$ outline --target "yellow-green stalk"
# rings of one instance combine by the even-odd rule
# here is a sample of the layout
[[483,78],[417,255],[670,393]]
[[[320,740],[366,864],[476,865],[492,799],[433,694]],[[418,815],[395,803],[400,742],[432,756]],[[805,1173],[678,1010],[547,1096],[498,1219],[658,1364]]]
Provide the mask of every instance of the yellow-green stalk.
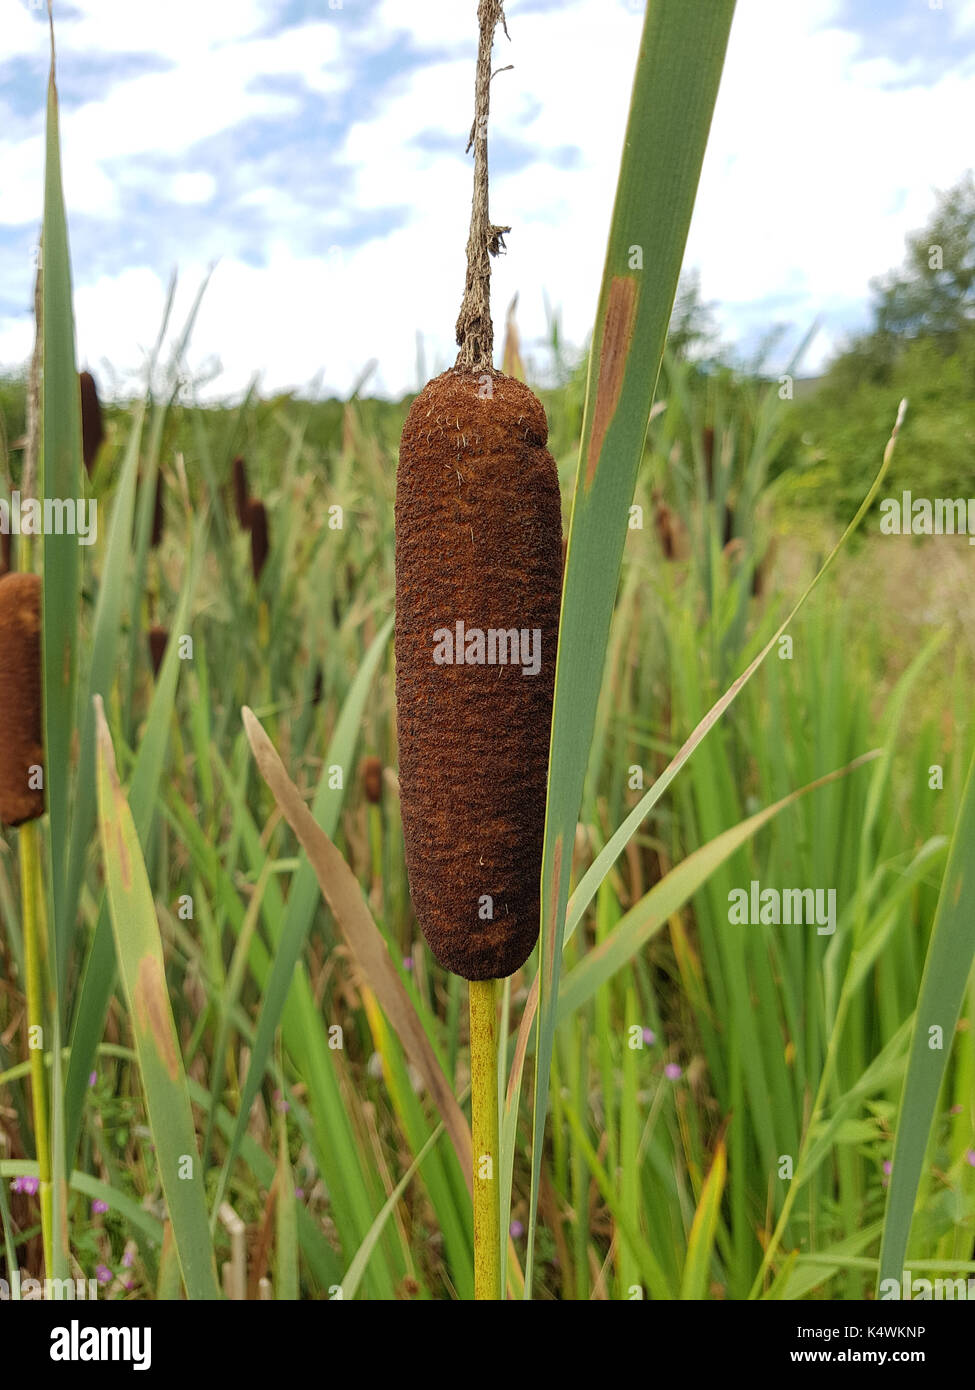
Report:
[[496,980],[469,981],[472,1121],[475,1300],[496,1301],[501,1299],[499,1163],[499,1115]]
[[28,1026],[28,1039],[38,1038],[40,1045],[36,1047],[29,1041],[31,1085],[36,1154],[38,1166],[42,1237],[46,1273],[50,1277],[53,1270],[53,1197],[49,1119],[45,1064],[44,984],[47,974],[47,917],[40,857],[40,848],[37,821],[30,821],[20,826],[19,847]]

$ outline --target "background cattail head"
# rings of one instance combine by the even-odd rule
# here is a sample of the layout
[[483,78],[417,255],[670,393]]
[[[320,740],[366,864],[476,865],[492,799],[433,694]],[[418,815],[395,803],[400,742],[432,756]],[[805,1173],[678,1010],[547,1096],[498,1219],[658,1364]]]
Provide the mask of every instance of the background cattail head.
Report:
[[12,567],[11,556],[12,551],[10,531],[2,531],[0,534],[0,577],[10,572]]
[[705,471],[708,495],[712,496],[714,492],[714,475],[713,468],[714,454],[715,432],[713,427],[708,426],[704,428],[702,441]]
[[165,515],[164,509],[163,477],[161,471],[158,470],[154,506],[152,530],[150,542],[152,548],[157,548],[161,542],[163,536]]
[[0,822],[8,826],[16,826],[39,817],[44,813],[44,794],[41,776],[33,769],[43,768],[41,653],[41,580],[37,574],[15,573],[0,577]]
[[83,458],[87,473],[91,476],[99,449],[104,439],[104,433],[101,409],[95,382],[90,372],[84,370],[80,375]]
[[[396,673],[401,804],[409,884],[418,922],[434,955],[444,967],[470,980],[509,976],[525,962],[537,939],[548,758],[562,578],[561,503],[556,465],[545,447],[548,432],[544,409],[527,385],[498,373],[476,374],[454,368],[428,383],[410,408],[401,439],[396,498]],[[493,663],[476,638],[449,663],[434,659],[438,630],[452,635],[462,623],[467,632],[495,633]],[[511,657],[513,629],[538,645],[539,665],[532,674],[523,645],[513,659],[498,660],[500,639]]]
[[654,504],[654,524],[659,543],[665,559],[672,561],[676,558],[677,552],[674,518],[670,508],[663,501],[660,492],[655,490],[652,496]]
[[237,456],[232,462],[232,478],[235,507],[238,521],[242,529],[248,529],[249,524],[248,511],[250,497],[245,463],[242,456]]
[[382,799],[382,780],[383,766],[380,758],[375,755],[364,758],[361,767],[362,780],[366,799],[372,804],[379,804]]
[[258,583],[269,553],[269,533],[267,513],[263,503],[256,499],[251,498],[248,503],[247,514],[247,523],[250,530],[252,567],[255,583]]
[[158,678],[159,673],[163,660],[168,640],[168,631],[164,626],[155,625],[150,628],[148,635],[148,641],[151,661],[154,677]]

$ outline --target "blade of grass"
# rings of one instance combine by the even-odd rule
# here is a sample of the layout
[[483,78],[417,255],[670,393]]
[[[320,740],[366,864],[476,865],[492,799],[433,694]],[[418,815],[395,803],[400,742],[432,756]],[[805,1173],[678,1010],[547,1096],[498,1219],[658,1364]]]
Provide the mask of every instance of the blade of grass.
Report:
[[681,861],[662,879],[624,916],[605,940],[588,952],[580,963],[564,978],[559,997],[558,1021],[562,1021],[584,1003],[637,953],[649,938],[681,907],[721,864],[780,812],[806,795],[881,757],[883,751],[878,749],[863,755],[844,768],[835,771],[798,790],[727,831]]
[[688,1239],[687,1252],[681,1282],[680,1299],[701,1301],[706,1297],[709,1277],[727,1171],[726,1147],[722,1140],[717,1145],[711,1167],[703,1187]]
[[323,894],[362,969],[414,1066],[419,1070],[445,1123],[470,1188],[472,1167],[471,1133],[412,1003],[393,964],[385,940],[374,923],[358,882],[341,855],[317,824],[284,769],[277,754],[252,712],[246,706],[242,712],[245,727],[257,765],[282,811],[308,855]]
[[975,951],[975,761],[973,757],[952,841],[922,977],[906,1078],[897,1120],[896,1137],[878,1275],[878,1289],[884,1279],[900,1280],[905,1261],[912,1220],[926,1150]]
[[[263,990],[263,1003],[249,1068],[242,1088],[237,1129],[224,1162],[224,1174],[229,1173],[255,1096],[261,1081],[292,983],[296,966],[307,939],[319,900],[315,873],[307,861],[303,861],[294,880],[285,910],[282,930],[269,978]],[[328,750],[312,813],[326,835],[334,835],[339,821],[343,791],[330,786],[329,768],[335,764],[343,768],[342,789],[346,786],[351,771],[364,708],[392,629],[392,617],[381,628],[362,663],[345,701]]]
[[[103,900],[83,970],[73,1024],[65,1091],[65,1144],[68,1165],[73,1161],[79,1139],[89,1076],[115,982],[116,963],[108,904]],[[142,848],[148,848],[171,728],[181,662],[176,642],[168,644],[133,771],[128,798]],[[185,631],[205,552],[206,520],[201,518],[192,536],[186,580],[174,622],[174,631]]]
[[98,809],[104,867],[117,956],[136,1045],[160,1179],[167,1203],[188,1298],[219,1299],[200,1161],[185,1074],[167,988],[162,946],[150,887],[132,814],[118,781],[114,753],[100,696],[96,696],[98,747]]
[[[50,892],[52,905],[53,971],[59,1001],[65,985],[72,922],[65,895],[70,802],[71,750],[75,734],[78,621],[81,587],[79,537],[66,528],[63,533],[42,535],[43,577],[42,632],[44,707],[45,797],[49,820]],[[43,236],[42,310],[42,442],[38,482],[41,497],[63,505],[82,497],[80,394],[76,364],[70,258],[61,171],[58,94],[56,86],[53,22],[51,26],[51,65],[48,85]]]
[[674,0],[654,0],[647,12],[638,56],[619,180],[591,351],[581,444],[569,539],[558,653],[542,877],[539,1038],[536,1054],[526,1296],[530,1298],[539,1182],[573,841],[594,725],[603,666],[632,498],[720,77],[734,10],[734,0],[716,0],[702,9]]

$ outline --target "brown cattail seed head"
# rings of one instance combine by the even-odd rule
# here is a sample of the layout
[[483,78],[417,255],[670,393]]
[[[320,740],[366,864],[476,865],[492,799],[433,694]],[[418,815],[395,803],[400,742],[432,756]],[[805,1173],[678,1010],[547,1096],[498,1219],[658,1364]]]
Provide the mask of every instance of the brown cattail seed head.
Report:
[[158,471],[154,503],[153,522],[150,544],[152,548],[157,548],[162,540],[164,528],[164,502],[162,473]]
[[708,495],[712,497],[714,490],[714,472],[713,467],[715,434],[714,427],[706,426],[703,432],[703,453]]
[[8,573],[12,569],[11,558],[11,537],[9,531],[5,531],[0,532],[0,577]]
[[168,630],[164,627],[155,625],[149,629],[148,638],[150,654],[154,677],[158,677],[165,653],[168,640]]
[[247,529],[249,524],[248,516],[249,492],[245,463],[243,457],[239,456],[233,460],[232,469],[232,476],[235,508],[238,520],[242,529]]
[[263,503],[255,499],[249,499],[247,514],[251,538],[251,547],[252,567],[255,583],[258,583],[269,553],[269,538],[267,514]]
[[669,507],[662,501],[661,494],[655,490],[652,496],[654,504],[654,524],[658,539],[665,558],[669,561],[673,561],[676,557],[677,550],[673,515]]
[[367,756],[362,763],[362,778],[366,799],[372,804],[380,804],[382,797],[382,773],[383,769],[381,759],[375,756]]
[[0,578],[0,822],[11,827],[40,817],[44,811],[43,787],[33,787],[30,782],[40,780],[32,770],[43,766],[41,675],[41,582],[38,574],[14,573]]
[[527,386],[503,374],[452,369],[430,382],[412,404],[402,433],[396,495],[396,673],[401,801],[407,868],[416,917],[434,955],[444,967],[470,980],[509,976],[525,962],[537,939],[548,758],[562,574],[560,493],[555,463],[545,447],[548,431],[543,407]]
[[101,410],[95,382],[92,374],[84,370],[80,375],[83,457],[87,473],[91,475],[99,449],[104,439],[104,434]]

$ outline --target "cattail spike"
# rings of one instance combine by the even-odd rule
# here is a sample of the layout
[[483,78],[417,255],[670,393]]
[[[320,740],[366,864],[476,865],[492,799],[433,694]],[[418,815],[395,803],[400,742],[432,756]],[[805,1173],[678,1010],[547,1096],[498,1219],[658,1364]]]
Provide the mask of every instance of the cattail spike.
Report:
[[525,385],[500,373],[473,373],[457,367],[430,382],[412,404],[402,433],[396,495],[396,673],[401,804],[409,883],[419,925],[440,964],[471,981],[508,976],[525,963],[539,932],[541,862],[562,574],[561,504],[556,464],[546,449],[547,425],[542,405]]
[[164,657],[168,639],[168,630],[164,627],[155,625],[149,629],[148,638],[151,662],[154,677],[158,678]]
[[0,823],[14,827],[44,814],[41,672],[41,581],[38,575],[30,573],[12,573],[0,578]]
[[364,790],[367,801],[373,804],[379,804],[382,799],[382,778],[383,768],[381,759],[376,756],[368,756],[363,760],[361,770]]
[[248,524],[251,536],[251,548],[252,568],[255,584],[258,583],[269,553],[269,534],[267,514],[263,503],[256,499],[250,499],[247,511]]
[[160,545],[163,535],[165,515],[164,506],[163,479],[161,470],[157,474],[157,482],[154,502],[153,523],[150,543],[153,550]]
[[250,498],[245,462],[242,456],[237,456],[232,462],[232,477],[235,507],[238,520],[242,529],[248,529],[249,524],[248,509]]
[[104,439],[104,433],[101,409],[95,381],[91,373],[83,370],[79,376],[81,400],[83,459],[88,475],[92,474],[99,449]]

